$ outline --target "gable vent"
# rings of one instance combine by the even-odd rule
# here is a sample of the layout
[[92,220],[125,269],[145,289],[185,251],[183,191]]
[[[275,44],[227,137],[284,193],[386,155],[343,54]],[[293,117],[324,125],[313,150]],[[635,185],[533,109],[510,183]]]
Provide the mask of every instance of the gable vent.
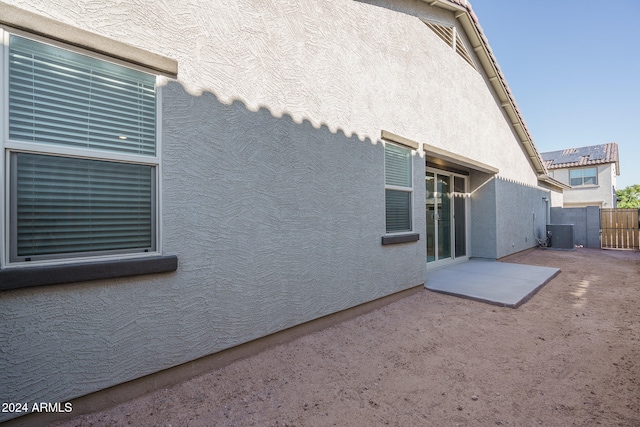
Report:
[[455,27],[423,20],[424,23],[449,46],[469,64],[475,69],[477,69],[461,38],[457,32]]

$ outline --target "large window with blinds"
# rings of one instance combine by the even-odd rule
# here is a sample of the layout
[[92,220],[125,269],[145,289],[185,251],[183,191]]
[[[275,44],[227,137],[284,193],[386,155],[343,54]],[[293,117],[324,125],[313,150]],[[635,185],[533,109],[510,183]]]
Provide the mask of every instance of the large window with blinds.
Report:
[[8,225],[5,240],[9,263],[14,263],[157,251],[157,185],[159,163],[156,116],[157,102],[155,75],[44,41],[4,32],[4,47],[9,50],[3,57],[3,69],[7,77],[2,91],[7,127],[3,134],[7,189],[5,216]]
[[413,188],[412,181],[411,150],[387,142],[385,145],[385,196],[386,218],[386,233],[406,232],[412,230],[412,198]]

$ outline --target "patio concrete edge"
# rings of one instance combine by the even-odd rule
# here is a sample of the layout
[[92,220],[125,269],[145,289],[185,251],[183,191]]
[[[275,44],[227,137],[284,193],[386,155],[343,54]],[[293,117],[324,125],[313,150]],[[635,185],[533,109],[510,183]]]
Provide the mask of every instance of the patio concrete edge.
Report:
[[513,304],[506,303],[489,299],[457,293],[449,292],[439,289],[435,289],[425,288],[430,291],[452,296],[459,297],[479,302],[487,303],[492,305],[516,309],[528,301],[540,290],[547,284],[561,273],[560,268],[542,283],[536,287]]

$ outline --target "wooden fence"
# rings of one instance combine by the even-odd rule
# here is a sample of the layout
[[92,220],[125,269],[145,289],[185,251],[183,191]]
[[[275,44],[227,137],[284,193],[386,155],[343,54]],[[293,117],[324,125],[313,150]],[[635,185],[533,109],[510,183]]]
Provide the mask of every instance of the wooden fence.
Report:
[[600,212],[601,228],[602,232],[601,237],[601,248],[622,249],[640,249],[640,238],[639,209],[607,208],[609,209],[602,208]]

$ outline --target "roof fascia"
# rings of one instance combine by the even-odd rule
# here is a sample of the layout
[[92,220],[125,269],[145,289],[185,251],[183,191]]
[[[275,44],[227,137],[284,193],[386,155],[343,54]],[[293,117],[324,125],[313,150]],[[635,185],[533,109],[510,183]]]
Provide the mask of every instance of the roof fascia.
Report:
[[588,161],[585,163],[574,162],[568,163],[560,163],[556,165],[551,165],[547,167],[547,170],[569,169],[576,168],[582,168],[598,166],[602,166],[614,164],[616,165],[616,173],[619,175],[618,171],[619,167],[619,160],[605,161],[595,161]]
[[565,190],[570,190],[572,187],[569,185],[563,183],[555,179],[550,177],[549,175],[544,174],[538,176],[538,180],[547,184],[554,187]]
[[466,0],[421,0],[431,5],[454,12],[454,16],[460,23],[465,32],[484,71],[497,94],[502,107],[505,111],[519,140],[536,171],[540,175],[547,175],[547,171],[522,115],[508,86],[505,78],[489,45],[486,37],[482,31],[477,18],[470,5]]

